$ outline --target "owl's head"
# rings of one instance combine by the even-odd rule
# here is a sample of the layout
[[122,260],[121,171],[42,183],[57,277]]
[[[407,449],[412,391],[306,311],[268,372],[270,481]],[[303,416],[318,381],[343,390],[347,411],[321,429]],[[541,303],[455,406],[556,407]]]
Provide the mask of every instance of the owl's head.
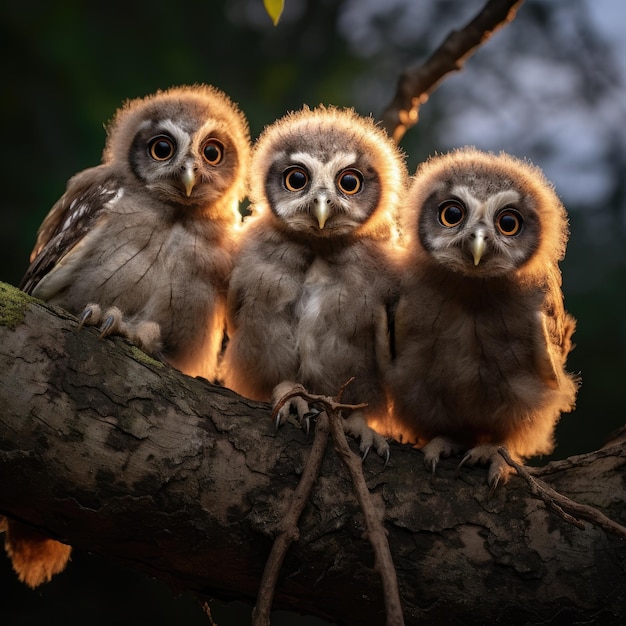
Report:
[[405,235],[411,248],[420,247],[437,265],[471,277],[499,276],[522,269],[533,269],[544,263],[556,264],[564,255],[568,232],[566,213],[552,186],[540,169],[528,162],[504,153],[497,154],[482,152],[472,148],[462,148],[446,154],[434,156],[419,166],[410,188],[404,222]]
[[288,114],[267,127],[257,140],[253,153],[251,169],[250,200],[254,212],[263,215],[271,215],[280,227],[307,237],[322,239],[357,234],[389,234],[390,226],[395,223],[398,204],[406,186],[406,168],[403,155],[392,140],[371,118],[358,115],[354,110],[320,106],[314,109],[305,108]]
[[226,195],[240,199],[244,196],[250,149],[249,127],[245,116],[223,92],[208,84],[176,87],[141,98],[128,101],[120,108],[107,128],[107,140],[103,156],[103,163],[117,164],[129,175],[134,177],[163,200],[177,205],[201,207],[209,205]]

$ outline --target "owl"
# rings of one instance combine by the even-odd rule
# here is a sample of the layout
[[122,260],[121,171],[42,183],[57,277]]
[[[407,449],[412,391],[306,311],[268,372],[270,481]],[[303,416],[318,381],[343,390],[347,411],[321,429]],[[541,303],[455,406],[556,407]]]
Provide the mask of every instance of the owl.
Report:
[[392,423],[396,436],[421,446],[427,467],[434,471],[440,458],[463,452],[461,465],[487,464],[487,480],[493,489],[507,480],[511,471],[497,451],[503,445],[518,462],[554,449],[554,430],[561,413],[573,410],[579,382],[578,377],[566,371],[566,360],[572,346],[575,319],[564,310],[559,262],[564,256],[568,234],[566,211],[540,169],[528,162],[506,154],[485,153],[469,147],[431,158],[420,166],[412,180],[402,221],[406,245],[400,261],[400,292],[394,318],[393,361],[387,373]]
[[231,267],[231,251],[240,226],[239,202],[245,193],[250,144],[247,120],[235,104],[220,90],[207,85],[177,87],[128,102],[118,110],[108,128],[102,163],[71,177],[64,194],[45,218],[39,230],[30,265],[20,285],[24,291],[78,315],[82,324],[98,325],[103,336],[117,333],[187,374],[215,379],[224,330],[227,283]]
[[[244,397],[276,403],[298,384],[311,393],[335,396],[342,385],[352,378],[341,399],[346,404],[367,403],[367,409],[344,415],[346,432],[358,438],[364,455],[372,445],[381,456],[389,453],[387,441],[367,426],[386,413],[386,399],[382,374],[389,360],[389,311],[397,285],[394,262],[398,206],[406,191],[407,175],[403,153],[371,118],[360,116],[353,109],[320,106],[292,112],[267,127],[256,141],[252,156],[249,196],[252,215],[247,219],[236,255],[228,295],[228,341],[223,359],[223,383]],[[293,410],[301,420],[309,414],[309,405],[297,397],[279,409],[278,424]]]
[[[118,334],[188,375],[216,379],[225,329],[227,285],[232,265],[232,253],[241,222],[239,202],[245,194],[250,148],[248,123],[242,112],[224,93],[208,84],[176,87],[125,103],[107,127],[107,138],[101,164],[76,174],[40,226],[30,265],[20,286],[24,291],[77,315],[81,324],[97,325],[102,336]],[[65,567],[71,549],[9,520],[5,545],[20,578],[34,588]]]

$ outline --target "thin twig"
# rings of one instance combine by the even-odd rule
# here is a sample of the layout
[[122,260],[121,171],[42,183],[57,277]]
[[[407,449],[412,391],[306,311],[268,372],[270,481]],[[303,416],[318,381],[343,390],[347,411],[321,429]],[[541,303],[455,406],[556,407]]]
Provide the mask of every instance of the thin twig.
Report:
[[286,394],[279,399],[274,407],[271,417],[272,422],[275,422],[278,412],[287,401],[292,398],[298,396],[302,398],[311,404],[321,403],[332,410],[355,410],[367,407],[367,403],[354,404],[344,404],[340,402],[344,389],[355,379],[353,377],[342,385],[336,398],[331,398],[327,396],[307,393],[304,387],[299,387]]
[[[361,460],[351,451],[346,439],[340,410],[345,409],[352,410],[363,408],[368,404],[349,405],[341,403],[341,398],[346,387],[352,382],[353,377],[343,384],[335,398],[307,393],[303,388],[295,389],[281,398],[276,404],[271,417],[274,422],[277,412],[292,397],[299,396],[308,402],[320,405],[324,410],[318,415],[316,423],[316,435],[321,423],[322,428],[330,429],[337,452],[350,473],[360,507],[364,515],[368,537],[373,548],[375,557],[375,567],[382,579],[387,618],[386,626],[404,626],[404,621],[398,586],[396,573],[381,516],[377,511],[373,502],[364,477]],[[265,603],[265,618],[260,617],[259,598],[253,614],[253,626],[268,626],[273,592],[282,560],[282,559],[271,566],[273,582],[261,583],[261,589],[271,597]],[[285,524],[286,528],[275,541],[272,552],[286,551],[288,544],[284,545],[286,541],[291,542],[297,538],[297,520],[308,496],[308,492],[298,503],[302,506],[291,526]],[[272,555],[271,553],[262,578],[270,577],[268,571]],[[319,465],[312,480],[314,482],[319,470]],[[298,488],[304,481],[304,476]],[[291,531],[292,535],[286,535]]]
[[300,480],[293,494],[290,507],[281,523],[281,532],[275,539],[262,576],[257,597],[257,602],[252,612],[252,626],[269,626],[271,609],[279,573],[287,551],[292,542],[297,541],[299,537],[298,522],[320,470],[321,463],[327,446],[329,433],[328,420],[326,414],[322,412],[317,416],[313,443]]
[[539,479],[533,477],[524,466],[518,463],[511,458],[506,448],[502,447],[497,451],[511,467],[515,468],[518,473],[528,484],[532,493],[539,496],[548,506],[564,519],[580,528],[585,528],[580,519],[583,519],[599,527],[608,533],[626,540],[626,528],[606,516],[601,512],[593,507],[575,502],[555,490]]
[[373,548],[375,556],[375,568],[381,576],[383,587],[387,619],[386,626],[404,626],[404,621],[397,580],[396,570],[393,563],[385,529],[382,523],[382,517],[377,511],[373,502],[363,474],[362,463],[359,457],[351,451],[346,438],[340,413],[336,410],[331,409],[328,413],[330,428],[336,450],[340,458],[349,470],[359,503],[365,518],[368,538]]
[[448,73],[461,70],[465,61],[499,29],[513,20],[523,0],[488,0],[481,11],[461,31],[452,31],[442,43],[423,64],[406,70],[400,76],[395,96],[383,113],[381,118],[384,126],[389,134],[399,143],[406,131],[417,123],[420,107]]

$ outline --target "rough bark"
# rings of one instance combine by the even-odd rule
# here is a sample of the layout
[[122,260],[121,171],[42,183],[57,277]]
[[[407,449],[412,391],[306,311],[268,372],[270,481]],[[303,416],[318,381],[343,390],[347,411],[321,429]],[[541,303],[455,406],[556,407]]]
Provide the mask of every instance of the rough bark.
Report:
[[[76,319],[58,309],[52,310],[8,285],[0,284],[0,512],[28,523],[73,546],[109,556],[167,582],[175,589],[192,591],[200,598],[243,599],[253,605],[260,578],[274,538],[310,450],[302,430],[288,422],[275,435],[268,405],[249,401],[204,380],[189,378],[151,359],[121,339],[99,339],[95,329],[76,330]],[[455,476],[456,460],[441,461],[434,483],[423,466],[421,452],[393,443],[391,461],[383,471],[383,461],[371,454],[364,463],[368,486],[383,513],[407,624],[479,624],[622,623],[626,610],[625,541],[585,522],[580,529],[548,510],[519,476],[490,496],[483,468],[465,468]],[[276,591],[274,606],[314,614],[339,624],[380,624],[385,622],[381,583],[349,474],[330,447],[300,522],[300,536],[288,551]],[[542,478],[562,494],[598,508],[614,520],[624,524],[626,443],[620,442],[610,448],[552,463],[541,470]]]

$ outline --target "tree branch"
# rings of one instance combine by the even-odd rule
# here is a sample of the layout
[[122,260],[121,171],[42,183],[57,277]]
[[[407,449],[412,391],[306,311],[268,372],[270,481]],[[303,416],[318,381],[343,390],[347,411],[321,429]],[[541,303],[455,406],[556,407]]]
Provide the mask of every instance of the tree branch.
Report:
[[622,539],[626,539],[626,528],[610,519],[596,508],[576,502],[557,492],[542,481],[534,478],[524,466],[513,460],[505,448],[500,448],[499,453],[511,467],[515,468],[518,473],[528,484],[532,493],[539,496],[546,504],[565,520],[580,528],[584,527],[578,518],[583,519]]
[[[100,340],[94,328],[79,331],[74,317],[49,308],[9,286],[0,283],[0,511],[76,548],[107,556],[196,595],[200,602],[213,598],[242,600],[254,605],[275,532],[285,518],[285,504],[297,488],[311,450],[302,430],[288,422],[275,433],[269,405],[250,401],[201,379],[192,379],[149,358],[120,338]],[[383,459],[370,455],[363,466],[368,491],[379,499],[394,565],[406,624],[550,623],[562,620],[609,624],[622,623],[626,610],[623,540],[587,523],[583,531],[550,512],[529,490],[523,478],[514,476],[490,498],[484,468],[465,468],[455,480],[456,460],[441,461],[436,482],[430,482],[421,453],[406,445],[392,444],[391,460],[383,472]],[[385,623],[386,608],[380,578],[375,570],[364,517],[347,471],[331,449],[323,455],[320,473],[300,517],[298,535],[284,556],[272,607],[310,613],[340,625]],[[550,487],[622,524],[626,518],[624,472],[626,444],[621,442],[601,451],[546,465],[541,476]]]
[[420,106],[427,101],[429,96],[449,73],[461,70],[466,60],[500,28],[511,22],[523,0],[488,0],[480,13],[460,31],[452,31],[444,41],[423,64],[407,69],[400,76],[395,96],[382,115],[382,122],[388,133],[399,143],[407,130],[416,124],[418,120]]
[[329,429],[326,413],[319,415],[316,425],[313,443],[300,481],[291,499],[290,507],[281,524],[281,532],[275,540],[267,560],[260,584],[255,607],[252,614],[252,626],[269,626],[273,600],[276,586],[285,556],[290,545],[299,538],[298,522],[319,474],[321,465],[328,441]]

